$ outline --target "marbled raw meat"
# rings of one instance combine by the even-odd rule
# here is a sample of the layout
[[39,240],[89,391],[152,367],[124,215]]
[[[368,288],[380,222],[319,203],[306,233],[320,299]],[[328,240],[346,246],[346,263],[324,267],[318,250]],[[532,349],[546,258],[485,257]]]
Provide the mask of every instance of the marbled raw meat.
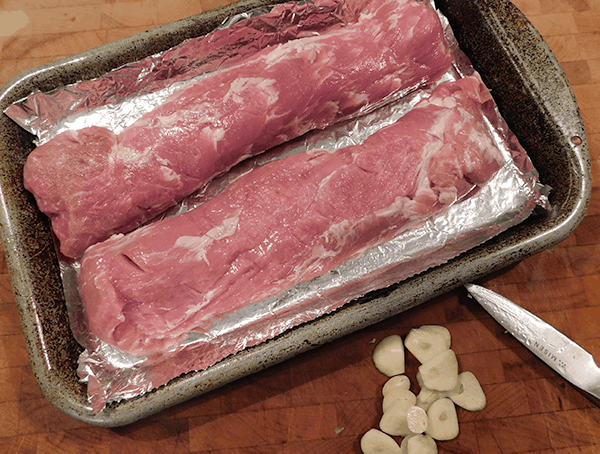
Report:
[[485,124],[483,112],[493,101],[480,79],[474,76],[440,85],[429,98],[421,101],[397,122],[374,133],[364,143],[335,151],[317,150],[304,152],[271,162],[246,173],[209,201],[188,213],[151,224],[126,235],[117,235],[88,249],[82,259],[80,288],[91,331],[103,341],[135,355],[149,354],[174,347],[184,340],[188,332],[209,330],[212,322],[250,304],[278,294],[296,284],[316,277],[407,230],[423,223],[430,216],[470,195],[491,178],[502,164],[503,158]]
[[316,128],[322,128],[358,112],[365,106],[378,102],[392,93],[437,79],[448,70],[452,60],[438,16],[432,9],[413,0],[372,0],[364,9],[356,22],[321,35],[299,39],[265,49],[239,64],[215,73],[175,93],[163,104],[117,135],[107,129],[95,126],[62,133],[32,152],[24,168],[24,186],[35,195],[40,210],[49,216],[62,253],[68,257],[78,258],[89,245],[107,238],[114,233],[127,232],[146,222],[242,160]]

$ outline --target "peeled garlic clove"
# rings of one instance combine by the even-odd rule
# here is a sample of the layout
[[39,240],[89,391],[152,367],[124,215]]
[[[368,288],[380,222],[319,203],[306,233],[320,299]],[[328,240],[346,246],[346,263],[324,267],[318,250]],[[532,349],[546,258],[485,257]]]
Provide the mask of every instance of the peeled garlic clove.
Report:
[[373,354],[373,360],[377,369],[381,372],[389,377],[402,374],[405,372],[405,360],[404,345],[400,336],[396,335],[392,335],[383,339],[375,348]]
[[403,454],[438,454],[437,444],[429,435],[416,434],[404,438],[402,441],[400,446]]
[[445,327],[434,325],[424,325],[419,328],[411,330],[404,341],[405,347],[423,364],[441,352],[450,348],[451,342],[451,336],[449,330]]
[[392,391],[391,391],[384,396],[382,404],[382,409],[384,413],[398,402],[402,402],[406,408],[413,406],[416,402],[416,397],[414,393],[406,389],[398,388]]
[[486,397],[478,380],[474,374],[470,372],[464,372],[458,375],[458,383],[455,389],[448,394],[448,397],[457,405],[469,411],[479,411],[486,407]]
[[393,436],[406,436],[412,434],[408,427],[407,416],[407,411],[412,405],[405,401],[397,401],[389,408],[384,412],[380,422],[380,429],[387,434]]
[[390,378],[383,386],[382,391],[383,396],[396,389],[404,389],[408,390],[410,387],[410,379],[405,375],[397,375]]
[[432,404],[427,412],[428,418],[428,427],[425,433],[436,440],[450,440],[456,438],[459,432],[459,428],[456,410],[454,403],[449,398],[441,398],[432,403]]
[[444,393],[426,388],[423,387],[417,396],[416,405],[422,408],[427,411],[432,403],[440,398],[445,397]]
[[424,387],[432,390],[441,391],[450,391],[458,384],[458,362],[455,354],[453,350],[449,349],[443,351],[419,367],[419,371]]
[[428,417],[426,411],[420,407],[416,406],[410,407],[407,412],[407,422],[408,428],[411,432],[416,434],[420,434],[426,431],[428,426]]
[[424,382],[423,381],[422,376],[420,372],[417,372],[416,375],[416,379],[418,384],[421,389],[425,388]]
[[401,454],[401,450],[400,447],[394,439],[388,435],[376,429],[371,429],[365,433],[361,439],[361,449],[364,454],[386,453],[395,454]]

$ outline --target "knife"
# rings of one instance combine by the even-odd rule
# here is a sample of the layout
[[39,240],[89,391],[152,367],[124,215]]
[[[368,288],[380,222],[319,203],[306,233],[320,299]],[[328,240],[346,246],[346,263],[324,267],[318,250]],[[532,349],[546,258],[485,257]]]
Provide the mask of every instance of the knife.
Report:
[[546,364],[576,387],[590,400],[596,405],[600,407],[600,370],[592,355],[583,348],[549,324],[525,309],[508,299],[484,287],[474,284],[465,284],[465,287],[471,296],[475,298],[492,317],[510,333]]

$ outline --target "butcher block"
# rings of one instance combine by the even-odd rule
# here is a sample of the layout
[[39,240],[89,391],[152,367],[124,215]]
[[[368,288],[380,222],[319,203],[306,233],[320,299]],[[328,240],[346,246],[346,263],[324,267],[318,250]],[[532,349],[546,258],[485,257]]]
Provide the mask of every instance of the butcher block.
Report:
[[[371,294],[334,313],[225,360],[201,373],[187,375],[152,393],[92,414],[74,370],[80,349],[70,333],[50,226],[21,185],[25,155],[34,147],[32,139],[4,116],[0,120],[3,255],[0,266],[0,435],[4,452],[195,452],[244,453],[359,453],[361,436],[381,420],[381,389],[387,378],[375,368],[371,356],[377,343],[392,333],[405,337],[411,329],[429,323],[448,327],[460,367],[476,374],[487,396],[487,407],[478,413],[459,410],[460,434],[455,440],[438,443],[439,452],[472,453],[600,453],[600,410],[505,332],[460,286],[473,280],[508,297],[545,319],[600,359],[600,231],[597,178],[600,160],[600,1],[594,0],[444,1],[435,2],[449,20],[461,46],[485,80],[508,123],[530,155],[544,183],[552,186],[550,211],[536,211],[529,220],[455,260],[395,286]],[[106,1],[40,0],[34,3],[9,0],[2,2],[0,40],[0,106],[2,110],[35,89],[47,90],[104,72],[216,28],[226,17],[255,6],[262,2],[194,1],[180,0]],[[414,378],[419,362],[407,353],[407,375]]]

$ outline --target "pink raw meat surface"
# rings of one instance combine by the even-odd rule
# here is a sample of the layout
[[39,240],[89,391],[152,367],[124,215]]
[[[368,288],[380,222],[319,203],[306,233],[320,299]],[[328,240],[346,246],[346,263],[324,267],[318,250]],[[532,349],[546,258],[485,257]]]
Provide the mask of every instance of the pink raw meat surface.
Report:
[[356,22],[321,35],[299,39],[265,49],[241,63],[215,73],[176,92],[163,104],[117,135],[105,128],[91,127],[62,133],[32,152],[24,168],[25,187],[34,194],[40,209],[50,217],[62,254],[77,259],[89,245],[107,238],[112,234],[129,231],[146,222],[242,160],[316,128],[323,128],[395,93],[437,79],[448,70],[452,60],[438,16],[432,9],[412,0],[373,0],[364,9]]
[[80,288],[91,331],[103,341],[135,355],[151,354],[177,347],[191,331],[206,332],[215,320],[329,271],[403,232],[420,225],[435,213],[473,193],[493,176],[504,161],[484,122],[483,110],[493,102],[486,88],[477,76],[441,84],[429,98],[421,101],[397,122],[373,134],[362,144],[333,151],[315,150],[301,153],[268,163],[241,176],[220,194],[188,213],[151,224],[126,235],[117,235],[88,249],[82,258]]

